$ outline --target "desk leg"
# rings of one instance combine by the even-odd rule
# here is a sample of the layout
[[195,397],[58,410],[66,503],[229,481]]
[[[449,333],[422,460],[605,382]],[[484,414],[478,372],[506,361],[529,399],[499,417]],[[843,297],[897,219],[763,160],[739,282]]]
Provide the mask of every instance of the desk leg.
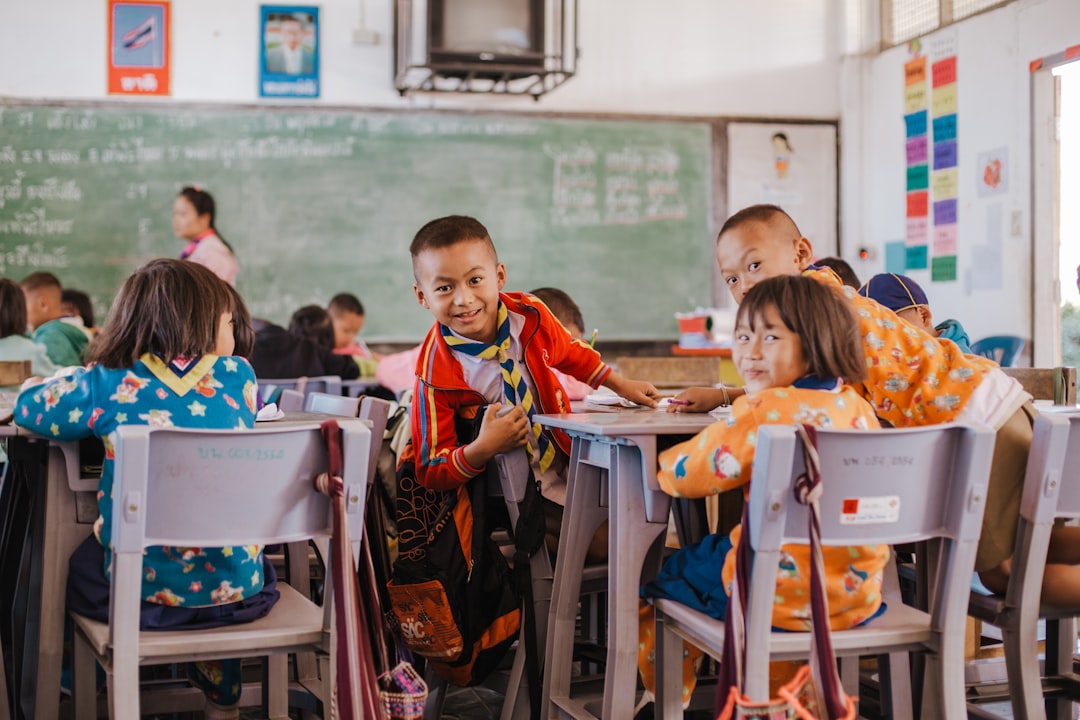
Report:
[[667,532],[667,522],[653,523],[646,520],[644,489],[646,469],[643,465],[642,451],[637,446],[620,444],[615,446],[615,458],[608,485],[609,492],[610,540],[608,605],[609,611],[609,634],[602,718],[630,718],[635,704],[639,621],[639,589],[642,581],[654,578],[659,571],[661,559],[659,541]]
[[48,530],[43,538],[40,609],[40,632],[38,640],[38,664],[35,712],[35,720],[55,720],[59,714],[60,686],[68,561],[73,551],[91,532],[91,526],[78,524],[75,495],[68,485],[67,468],[64,452],[77,452],[77,446],[67,443],[64,448],[54,445],[49,448],[48,479],[45,512],[45,526]]
[[[608,515],[600,497],[603,475],[607,472],[606,468],[592,464],[585,458],[593,441],[574,437],[568,475],[568,494],[560,534],[560,539],[551,597],[546,644],[543,698],[545,703],[558,698],[569,698],[577,608],[586,553],[590,540]],[[543,712],[543,717],[559,717],[553,702]]]

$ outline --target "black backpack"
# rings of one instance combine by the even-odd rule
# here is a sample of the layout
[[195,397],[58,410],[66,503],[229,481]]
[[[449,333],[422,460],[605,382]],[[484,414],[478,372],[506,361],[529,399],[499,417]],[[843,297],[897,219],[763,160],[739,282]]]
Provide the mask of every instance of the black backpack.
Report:
[[[531,472],[517,527],[513,528],[516,568],[513,572],[490,534],[495,528],[509,526],[503,499],[490,497],[491,483],[499,484],[495,462],[489,463],[488,470],[453,491],[431,491],[417,483],[411,443],[402,453],[397,470],[397,513],[399,554],[388,589],[405,647],[430,663],[436,675],[455,685],[468,686],[482,682],[501,661],[517,637],[522,620],[522,596],[530,591],[529,557],[544,544],[544,524],[540,492]],[[460,419],[456,426],[461,445],[475,439],[484,408],[472,419]]]

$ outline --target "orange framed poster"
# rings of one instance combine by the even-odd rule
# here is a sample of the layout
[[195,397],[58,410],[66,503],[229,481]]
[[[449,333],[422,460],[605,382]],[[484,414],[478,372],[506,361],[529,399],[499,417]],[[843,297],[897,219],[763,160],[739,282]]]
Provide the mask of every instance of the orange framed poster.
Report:
[[108,94],[164,96],[170,95],[170,3],[166,0],[108,0],[108,42],[107,46]]

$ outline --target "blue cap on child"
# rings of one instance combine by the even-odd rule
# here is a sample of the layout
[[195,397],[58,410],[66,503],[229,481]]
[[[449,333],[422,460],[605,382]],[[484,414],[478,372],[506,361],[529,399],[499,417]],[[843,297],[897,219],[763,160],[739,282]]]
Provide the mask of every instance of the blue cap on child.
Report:
[[882,273],[873,276],[857,291],[860,295],[874,300],[893,311],[898,313],[917,306],[928,306],[928,300],[924,291],[916,282],[907,276],[890,273]]

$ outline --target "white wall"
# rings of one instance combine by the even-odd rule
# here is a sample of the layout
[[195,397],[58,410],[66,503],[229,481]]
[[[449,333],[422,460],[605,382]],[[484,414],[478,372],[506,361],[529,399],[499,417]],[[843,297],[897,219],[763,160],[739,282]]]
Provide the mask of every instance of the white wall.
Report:
[[[527,98],[432,96],[399,97],[392,80],[391,0],[322,0],[321,5],[323,85],[321,104],[369,106],[462,106],[521,110],[833,118],[839,116],[839,0],[763,0],[752,3],[717,2],[713,0],[583,0],[580,8],[580,75],[537,103]],[[105,99],[105,2],[81,0],[6,0],[0,14],[0,94],[24,98]],[[173,0],[173,100],[180,102],[264,102],[257,97],[258,3],[254,0]],[[351,43],[362,9],[368,27],[381,35],[382,43],[370,47]]]
[[[1029,62],[1080,43],[1080,4],[1073,0],[1022,0],[968,19],[922,39],[927,46],[950,34],[955,36],[958,60],[959,238],[957,282],[930,282],[928,270],[909,272],[927,291],[936,318],[954,317],[962,321],[973,339],[992,334],[1016,334],[1031,338],[1032,289],[1030,87]],[[858,246],[871,246],[877,250],[874,260],[856,265],[861,278],[884,270],[884,243],[905,238],[905,156],[903,114],[903,65],[910,56],[903,45],[880,54],[851,56],[843,61],[841,144],[846,160],[842,196],[843,256],[853,258]],[[1007,146],[1009,154],[1009,190],[990,198],[978,198],[976,187],[978,153]],[[980,290],[972,288],[974,263],[992,251],[990,235],[998,217],[1002,225],[1000,291]],[[1057,269],[1045,268],[1045,282],[1052,282]]]

